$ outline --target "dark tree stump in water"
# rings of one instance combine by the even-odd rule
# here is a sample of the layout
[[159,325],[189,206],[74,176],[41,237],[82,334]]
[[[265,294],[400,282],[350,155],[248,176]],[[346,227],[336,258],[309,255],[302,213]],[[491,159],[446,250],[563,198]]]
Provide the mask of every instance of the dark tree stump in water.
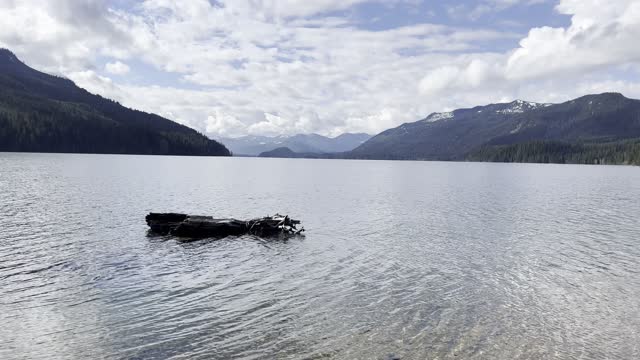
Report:
[[277,214],[273,216],[253,219],[244,221],[235,219],[215,219],[210,216],[205,216],[189,215],[177,213],[151,213],[146,216],[146,221],[152,232],[160,234],[168,234],[181,237],[201,238],[208,237],[217,237],[236,236],[246,234],[252,234],[260,236],[271,236],[281,234],[299,234],[304,231],[304,227],[298,230],[297,226],[301,221],[291,219],[287,216]]

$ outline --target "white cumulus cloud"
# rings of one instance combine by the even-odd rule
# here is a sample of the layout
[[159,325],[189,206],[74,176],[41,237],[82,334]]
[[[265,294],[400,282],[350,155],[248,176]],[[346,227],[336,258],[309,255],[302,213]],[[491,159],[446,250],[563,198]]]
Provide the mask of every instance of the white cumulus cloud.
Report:
[[[637,86],[633,86],[640,75],[637,66],[640,56],[640,48],[632,45],[640,35],[640,2],[632,0],[617,0],[604,3],[598,0],[560,0],[555,8],[559,13],[572,16],[569,27],[539,27],[531,29],[526,36],[519,41],[519,46],[502,54],[493,54],[487,58],[487,54],[463,55],[456,57],[450,64],[427,71],[419,83],[420,92],[427,96],[450,99],[444,102],[454,106],[464,104],[469,106],[494,100],[521,98],[537,101],[560,101],[600,90],[613,91],[624,91],[626,95],[640,97]],[[633,76],[625,80],[624,76]]]
[[116,62],[111,62],[106,64],[105,67],[105,71],[115,75],[123,75],[129,73],[130,69],[130,67],[124,63],[123,63],[119,61],[114,61]]

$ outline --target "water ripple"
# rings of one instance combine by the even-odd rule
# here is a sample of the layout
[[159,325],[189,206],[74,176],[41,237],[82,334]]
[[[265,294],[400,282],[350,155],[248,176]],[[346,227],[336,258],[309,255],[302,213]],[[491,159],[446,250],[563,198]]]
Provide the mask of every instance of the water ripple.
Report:
[[[0,359],[132,358],[200,359],[221,358],[266,359],[419,359],[423,358],[508,359],[551,358],[578,359],[627,359],[640,357],[640,223],[640,172],[634,167],[613,167],[417,162],[233,159],[81,155],[0,154],[0,320]],[[143,218],[146,212],[176,210],[247,218],[280,211],[302,219],[308,231],[306,238],[268,240],[250,236],[193,242],[148,234]]]

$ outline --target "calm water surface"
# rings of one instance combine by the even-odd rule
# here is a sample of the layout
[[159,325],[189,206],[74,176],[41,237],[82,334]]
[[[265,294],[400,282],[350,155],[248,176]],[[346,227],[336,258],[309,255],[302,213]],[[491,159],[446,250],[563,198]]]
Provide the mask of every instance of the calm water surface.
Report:
[[[23,154],[0,154],[0,359],[172,358],[177,359],[451,359],[538,359],[634,359],[640,358],[640,167],[405,162]],[[266,240],[250,236],[187,243],[148,234],[143,218],[148,211],[177,211],[243,218],[282,212],[301,219],[308,231],[305,238]]]

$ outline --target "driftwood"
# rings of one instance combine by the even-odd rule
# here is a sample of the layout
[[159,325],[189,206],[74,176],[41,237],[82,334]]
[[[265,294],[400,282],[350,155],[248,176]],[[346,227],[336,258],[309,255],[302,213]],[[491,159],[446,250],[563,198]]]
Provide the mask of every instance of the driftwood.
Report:
[[272,236],[282,234],[286,234],[293,235],[302,233],[305,228],[297,229],[300,221],[291,219],[287,216],[277,214],[272,216],[248,220],[246,221],[234,219],[215,219],[209,216],[198,216],[175,213],[151,213],[146,216],[146,221],[152,232],[160,234],[168,234],[181,237],[189,237],[194,238],[235,236],[247,234],[251,234],[259,236]]

